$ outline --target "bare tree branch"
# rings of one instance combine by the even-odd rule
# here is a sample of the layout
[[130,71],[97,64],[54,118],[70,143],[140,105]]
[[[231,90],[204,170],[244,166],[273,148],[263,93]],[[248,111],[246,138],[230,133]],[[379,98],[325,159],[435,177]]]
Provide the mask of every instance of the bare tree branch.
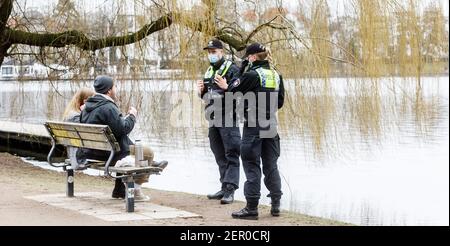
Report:
[[64,47],[68,45],[74,45],[84,50],[93,51],[107,47],[118,46],[122,46],[138,42],[153,33],[166,28],[172,24],[172,17],[170,14],[164,16],[153,22],[142,27],[139,31],[123,36],[109,37],[98,39],[90,39],[82,32],[75,30],[68,31],[60,33],[34,33],[6,28],[5,35],[10,43],[18,44],[22,44],[41,47],[45,46],[50,47]]
[[287,29],[287,27],[282,26],[278,26],[271,24],[281,15],[277,15],[269,21],[260,25],[253,30],[247,37],[244,42],[246,43],[250,42],[250,41],[253,37],[255,35],[259,32],[264,28],[266,27],[270,27],[274,29],[278,29],[282,30],[283,29]]
[[[171,26],[173,23],[186,18],[197,21],[179,21],[179,24],[196,31],[214,36],[226,43],[233,49],[237,51],[243,51],[255,35],[267,27],[280,30],[287,30],[309,50],[319,56],[324,56],[314,52],[307,44],[293,29],[282,15],[278,15],[267,22],[260,25],[248,34],[245,39],[241,33],[234,28],[228,26],[218,30],[215,20],[215,11],[217,4],[215,0],[202,0],[209,8],[207,18],[198,20],[193,16],[185,15],[185,13],[169,12],[158,19],[150,23],[145,25],[136,32],[122,36],[110,36],[98,39],[91,39],[84,33],[78,30],[72,30],[59,33],[33,33],[35,32],[12,29],[6,26],[6,22],[12,10],[12,0],[2,0],[0,7],[0,28],[2,35],[0,39],[0,64],[1,64],[9,47],[13,44],[20,44],[41,47],[64,47],[72,45],[84,50],[90,51],[94,51],[108,47],[123,46],[141,41],[148,36]],[[328,56],[324,57],[335,61],[349,63],[357,67],[361,67],[352,62]],[[276,24],[273,22],[279,18],[288,25]]]
[[[9,46],[2,45],[0,51],[6,51],[0,54],[3,58],[11,44],[21,44],[40,47],[63,47],[73,45],[83,50],[93,51],[107,47],[122,46],[135,43],[154,33],[164,29],[172,25],[175,19],[179,19],[180,13],[170,13],[161,17],[157,20],[145,25],[139,31],[123,36],[112,36],[99,39],[90,39],[83,32],[76,30],[72,30],[59,33],[36,33],[25,31],[12,29],[5,27],[2,33],[3,43],[8,43]],[[184,23],[183,24],[194,31],[207,32],[212,34],[238,51],[245,49],[246,43],[240,39],[233,37],[237,34],[232,33],[228,30],[216,30],[214,24],[208,25],[205,29],[205,22],[199,21],[200,22]],[[2,12],[7,11],[2,16],[10,15],[12,5],[7,8],[2,5]],[[5,1],[11,4],[12,1]],[[210,5],[215,6],[215,4]]]

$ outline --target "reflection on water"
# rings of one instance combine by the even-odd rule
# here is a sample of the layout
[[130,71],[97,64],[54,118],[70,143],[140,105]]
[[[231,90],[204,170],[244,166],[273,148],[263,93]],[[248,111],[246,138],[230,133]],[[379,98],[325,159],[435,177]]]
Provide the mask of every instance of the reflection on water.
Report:
[[[449,196],[448,115],[448,77],[442,78],[425,78],[419,83],[414,80],[393,78],[378,80],[353,79],[311,80],[291,81],[286,85],[288,93],[287,104],[279,114],[282,153],[279,163],[282,175],[284,191],[283,204],[284,208],[308,214],[341,220],[363,225],[448,225]],[[119,84],[120,105],[124,110],[131,105],[137,106],[140,112],[138,124],[131,137],[149,143],[157,152],[156,158],[169,160],[170,165],[163,175],[154,177],[148,185],[155,188],[205,194],[219,188],[217,167],[209,150],[206,123],[203,117],[200,101],[192,90],[193,82],[167,81],[128,81]],[[59,119],[69,98],[81,86],[91,86],[91,82],[77,83],[51,82],[0,82],[0,120],[22,121],[40,123],[48,119]],[[244,200],[241,188],[236,198]],[[245,181],[242,171],[241,187]],[[266,198],[262,198],[263,204],[270,201]]]

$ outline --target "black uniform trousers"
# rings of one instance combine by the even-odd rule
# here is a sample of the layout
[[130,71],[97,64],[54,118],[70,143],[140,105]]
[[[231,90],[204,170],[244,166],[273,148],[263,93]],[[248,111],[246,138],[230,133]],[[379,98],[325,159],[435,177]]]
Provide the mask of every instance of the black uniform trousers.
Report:
[[260,127],[249,127],[245,126],[243,131],[243,135],[241,147],[241,156],[242,158],[244,171],[247,179],[244,188],[244,192],[247,202],[255,204],[258,204],[261,194],[261,161],[262,163],[262,172],[264,175],[264,183],[270,193],[268,197],[275,198],[279,198],[282,196],[281,185],[281,180],[277,164],[278,159],[280,155],[280,138],[278,134],[272,138],[260,138]]
[[240,132],[238,127],[217,127],[213,126],[209,128],[209,132],[208,136],[210,141],[210,147],[214,155],[219,168],[220,177],[220,181],[222,185],[222,189],[225,189],[227,184],[232,184],[236,190],[239,186],[239,182],[240,164],[239,160],[240,154],[241,137]]

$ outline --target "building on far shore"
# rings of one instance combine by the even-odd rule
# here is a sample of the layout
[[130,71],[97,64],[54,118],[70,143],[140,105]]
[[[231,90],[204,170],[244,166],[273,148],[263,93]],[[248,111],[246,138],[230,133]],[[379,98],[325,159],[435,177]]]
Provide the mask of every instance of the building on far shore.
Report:
[[13,60],[8,60],[3,63],[0,67],[0,80],[7,80],[30,79],[42,79],[47,77],[49,72],[50,68],[47,67],[39,63],[29,61],[27,62],[22,62],[18,63]]

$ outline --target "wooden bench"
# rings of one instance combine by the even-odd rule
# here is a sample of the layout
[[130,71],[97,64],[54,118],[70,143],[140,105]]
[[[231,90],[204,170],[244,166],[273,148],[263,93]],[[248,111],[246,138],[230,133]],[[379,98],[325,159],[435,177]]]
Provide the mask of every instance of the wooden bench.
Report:
[[62,163],[56,164],[52,162],[52,157],[58,144],[67,147],[73,147],[106,151],[110,152],[108,160],[106,161],[89,160],[87,167],[104,171],[104,175],[114,178],[120,178],[126,186],[125,198],[126,208],[126,212],[134,212],[134,178],[143,175],[159,174],[163,169],[156,167],[114,167],[110,166],[116,152],[120,151],[120,147],[108,125],[97,125],[62,122],[49,121],[44,124],[50,135],[52,140],[52,147],[47,158],[49,164],[54,167],[61,168],[67,172],[67,180],[66,193],[68,197],[74,197],[74,171],[69,159]]

